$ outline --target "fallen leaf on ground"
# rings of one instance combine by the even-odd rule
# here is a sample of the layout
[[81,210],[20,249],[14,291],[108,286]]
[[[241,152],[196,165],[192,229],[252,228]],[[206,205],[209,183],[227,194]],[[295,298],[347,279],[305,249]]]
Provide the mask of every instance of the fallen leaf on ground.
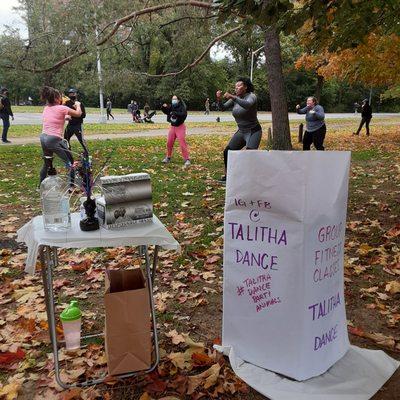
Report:
[[386,291],[392,294],[395,294],[400,293],[400,282],[398,281],[391,281],[387,283],[385,289]]
[[202,373],[194,376],[190,376],[188,382],[188,389],[187,394],[191,395],[204,381],[204,388],[207,389],[212,386],[216,384],[219,374],[221,367],[217,362],[208,369]]

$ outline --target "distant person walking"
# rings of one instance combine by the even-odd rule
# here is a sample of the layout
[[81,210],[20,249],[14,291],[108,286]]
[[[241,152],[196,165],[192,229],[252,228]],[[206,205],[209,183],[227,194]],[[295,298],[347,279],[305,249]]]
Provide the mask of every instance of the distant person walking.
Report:
[[172,96],[171,105],[164,103],[161,109],[163,113],[167,115],[167,120],[171,125],[169,129],[167,141],[167,156],[161,161],[168,164],[171,160],[175,140],[178,139],[182,155],[184,159],[184,167],[188,167],[191,163],[190,162],[188,146],[186,140],[186,127],[184,123],[187,117],[187,109],[185,104],[182,99],[175,95]]
[[[82,112],[80,117],[74,117],[68,116],[67,118],[69,122],[68,123],[64,133],[64,139],[67,140],[69,149],[71,150],[71,146],[70,141],[72,136],[76,136],[84,151],[85,156],[89,155],[88,149],[83,137],[83,121],[86,116],[85,106],[80,102],[81,113]],[[70,108],[75,110],[75,104],[77,100],[77,90],[72,88],[68,89],[68,96],[69,100],[65,102],[65,105]]]
[[70,172],[70,184],[72,185],[74,181],[74,173],[72,166],[74,161],[71,152],[68,147],[68,143],[63,137],[65,117],[68,116],[79,118],[82,114],[79,100],[74,102],[74,108],[70,108],[62,104],[62,96],[60,92],[54,88],[45,86],[41,92],[41,97],[42,101],[46,102],[42,115],[43,119],[43,126],[40,138],[43,154],[44,163],[40,173],[40,183],[46,178],[49,166],[49,161],[53,160],[54,153],[62,159]]
[[361,130],[362,130],[363,125],[365,124],[366,128],[366,135],[369,136],[370,134],[369,125],[372,118],[372,109],[369,103],[368,99],[364,99],[362,103],[361,109],[361,113],[362,119],[361,119],[359,127],[357,131],[352,134],[355,135],[359,135]]
[[3,88],[1,89],[0,100],[0,117],[2,121],[3,125],[2,136],[2,143],[10,143],[12,142],[8,140],[7,136],[10,125],[10,116],[12,120],[14,120],[14,116],[11,108],[11,104],[9,98],[8,99],[9,92],[7,88]]
[[115,119],[113,115],[112,114],[112,103],[110,99],[111,98],[107,98],[106,106],[107,120],[109,120],[110,116],[113,120]]
[[205,113],[203,114],[208,115],[209,115],[210,111],[210,101],[208,97],[205,102]]
[[[240,150],[244,148],[251,150],[258,150],[262,135],[262,129],[257,117],[257,97],[254,93],[254,87],[249,78],[239,78],[235,85],[235,95],[227,92],[222,96],[220,89],[216,94],[218,104],[224,109],[232,107],[232,114],[237,124],[238,128],[230,140],[223,153],[224,157],[225,173],[220,180],[221,184],[226,182],[226,176],[228,156],[228,152],[234,150]],[[222,104],[222,97],[228,100]]]
[[310,150],[312,143],[317,150],[325,150],[323,145],[326,133],[325,116],[324,110],[322,106],[318,104],[316,97],[308,97],[307,100],[306,107],[302,108],[298,105],[296,106],[296,110],[298,114],[305,114],[306,124],[306,130],[304,134],[303,141],[303,150]]

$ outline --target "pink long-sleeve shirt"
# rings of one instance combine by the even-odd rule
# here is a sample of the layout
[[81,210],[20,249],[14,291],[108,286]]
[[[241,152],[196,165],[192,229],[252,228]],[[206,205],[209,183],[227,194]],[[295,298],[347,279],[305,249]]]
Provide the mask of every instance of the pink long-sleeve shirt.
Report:
[[42,116],[43,116],[43,133],[50,135],[57,136],[62,138],[64,129],[65,117],[71,109],[67,106],[61,105],[46,105],[44,108]]

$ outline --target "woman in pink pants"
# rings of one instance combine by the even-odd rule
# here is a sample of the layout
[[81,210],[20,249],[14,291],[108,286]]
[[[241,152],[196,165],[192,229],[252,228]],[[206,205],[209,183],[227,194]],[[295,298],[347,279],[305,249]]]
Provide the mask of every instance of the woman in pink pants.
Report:
[[171,125],[168,133],[167,146],[167,155],[162,162],[167,163],[170,163],[174,145],[176,139],[178,139],[184,161],[184,166],[187,167],[190,165],[190,162],[188,146],[186,140],[186,127],[184,123],[186,119],[187,115],[186,105],[178,96],[174,95],[172,98],[171,105],[164,103],[161,109],[163,113],[167,115],[167,120]]

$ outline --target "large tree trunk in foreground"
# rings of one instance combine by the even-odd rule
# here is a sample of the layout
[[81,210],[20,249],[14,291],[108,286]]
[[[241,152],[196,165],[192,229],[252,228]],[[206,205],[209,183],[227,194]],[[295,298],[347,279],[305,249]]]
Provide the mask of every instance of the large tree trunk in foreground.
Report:
[[324,77],[320,75],[317,75],[317,84],[315,96],[316,97],[318,102],[319,102],[321,97],[323,85],[324,85]]
[[266,29],[265,44],[265,51],[267,75],[269,88],[272,114],[273,135],[272,148],[275,150],[292,150],[288,113],[287,104],[282,66],[280,41],[278,32],[274,26],[272,26]]

